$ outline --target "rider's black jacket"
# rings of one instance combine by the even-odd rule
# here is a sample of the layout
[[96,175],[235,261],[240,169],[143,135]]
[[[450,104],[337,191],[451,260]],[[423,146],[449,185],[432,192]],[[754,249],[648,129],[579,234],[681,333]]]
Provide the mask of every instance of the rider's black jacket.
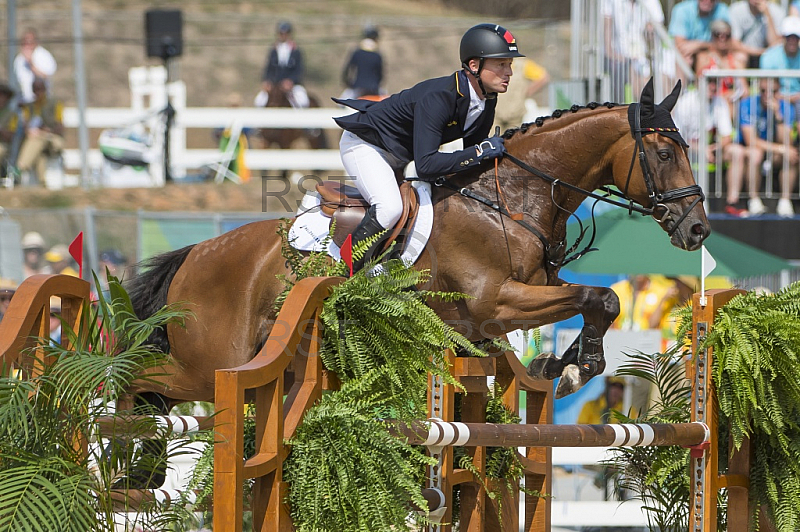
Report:
[[[460,171],[479,164],[474,145],[487,137],[494,119],[496,98],[489,98],[482,113],[465,133],[464,126],[470,103],[469,82],[465,71],[459,71],[449,76],[427,80],[380,101],[333,99],[338,103],[356,109],[357,113],[334,119],[337,124],[368,142],[385,149],[406,163],[414,159],[419,178],[430,179]],[[443,153],[438,151],[440,145],[463,137],[465,149],[452,153]]]

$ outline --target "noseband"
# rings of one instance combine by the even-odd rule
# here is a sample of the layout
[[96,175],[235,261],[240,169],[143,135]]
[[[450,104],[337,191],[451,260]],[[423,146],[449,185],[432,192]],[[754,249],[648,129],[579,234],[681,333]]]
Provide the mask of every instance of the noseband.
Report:
[[[678,128],[641,128],[641,104],[635,103],[629,105],[635,106],[635,126],[632,130],[636,145],[632,158],[623,194],[631,203],[631,209],[633,202],[628,196],[628,189],[637,156],[637,154],[650,201],[650,206],[645,208],[659,223],[664,223],[671,219],[671,212],[666,204],[685,197],[697,196],[689,207],[681,215],[668,230],[668,235],[672,236],[681,223],[698,203],[704,200],[704,194],[700,186],[696,184],[671,190],[661,193],[653,177],[645,152],[643,140],[643,135],[651,133],[678,131]],[[664,209],[664,214],[660,218],[656,215],[658,209]]]

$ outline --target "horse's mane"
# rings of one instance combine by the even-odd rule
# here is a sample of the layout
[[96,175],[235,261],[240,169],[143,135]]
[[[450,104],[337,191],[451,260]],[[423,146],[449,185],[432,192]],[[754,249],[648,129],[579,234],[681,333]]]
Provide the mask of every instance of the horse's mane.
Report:
[[505,139],[509,139],[517,133],[517,132],[526,133],[531,126],[542,127],[546,120],[559,118],[568,112],[573,113],[573,114],[583,109],[594,110],[602,106],[610,109],[625,104],[621,104],[610,102],[606,102],[601,104],[597,102],[592,102],[584,106],[574,105],[567,109],[556,110],[549,116],[538,117],[534,122],[523,123],[520,127],[507,129],[502,136]]

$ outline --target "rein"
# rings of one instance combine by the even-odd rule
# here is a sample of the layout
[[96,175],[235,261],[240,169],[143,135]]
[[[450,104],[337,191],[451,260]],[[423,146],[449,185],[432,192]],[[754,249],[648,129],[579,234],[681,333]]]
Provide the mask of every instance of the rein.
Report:
[[[632,103],[635,108],[635,127],[631,127],[636,146],[633,153],[624,191],[620,192],[605,186],[599,187],[606,195],[601,195],[556,178],[530,165],[507,152],[502,156],[529,173],[551,184],[551,189],[560,186],[602,202],[626,209],[631,213],[635,211],[643,215],[654,216],[659,223],[664,223],[671,219],[671,212],[666,204],[685,197],[697,196],[689,207],[681,215],[668,231],[668,235],[672,236],[682,222],[700,201],[704,201],[705,197],[701,187],[696,184],[667,191],[663,193],[659,192],[646,157],[643,135],[662,132],[677,131],[677,128],[641,128],[641,103]],[[551,268],[559,268],[596,249],[591,247],[595,237],[594,230],[590,242],[584,249],[568,257],[578,246],[583,237],[584,230],[576,241],[568,250],[564,251],[565,243],[561,242],[553,248],[547,237],[540,231],[509,211],[501,192],[500,197],[504,205],[499,205],[465,187],[456,187],[445,178],[441,177],[432,182],[435,186],[444,187],[483,204],[495,211],[510,218],[538,237],[544,245],[547,263]],[[643,177],[650,201],[650,207],[643,205],[628,197],[627,192],[638,155]],[[661,208],[666,212],[659,218],[656,213]],[[614,196],[627,202],[618,201],[608,196]],[[496,185],[500,191],[499,180]]]

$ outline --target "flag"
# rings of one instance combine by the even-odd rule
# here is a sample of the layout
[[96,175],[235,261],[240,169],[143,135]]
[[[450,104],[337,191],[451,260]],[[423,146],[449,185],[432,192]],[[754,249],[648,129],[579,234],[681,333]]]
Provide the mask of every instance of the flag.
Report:
[[716,267],[716,261],[707,250],[703,244],[702,249],[702,255],[701,262],[702,278],[707,277]]
[[340,249],[340,255],[341,257],[349,267],[350,277],[352,277],[353,273],[352,245],[352,234],[347,236]]
[[69,252],[72,257],[77,263],[79,267],[79,277],[82,278],[83,256],[83,232],[81,231],[71,243],[68,248]]

